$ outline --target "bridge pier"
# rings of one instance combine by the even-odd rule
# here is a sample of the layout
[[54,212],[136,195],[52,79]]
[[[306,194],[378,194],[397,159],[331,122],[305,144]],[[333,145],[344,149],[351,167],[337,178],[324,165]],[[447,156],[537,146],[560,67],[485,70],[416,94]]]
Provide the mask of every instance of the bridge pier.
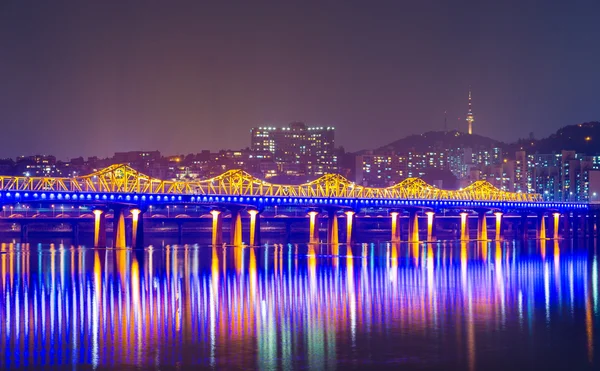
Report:
[[319,227],[317,217],[319,213],[315,210],[312,210],[308,212],[310,222],[309,235],[309,242],[310,244],[314,244],[319,243]]
[[461,232],[460,239],[463,241],[468,241],[470,236],[469,235],[469,220],[468,216],[469,216],[467,212],[462,212],[460,213],[461,223]]
[[260,245],[261,241],[260,228],[260,214],[258,210],[254,209],[250,209],[248,212],[250,216],[250,227],[249,225],[250,230],[249,245],[252,246],[256,246]]
[[132,240],[131,244],[133,248],[140,249],[144,249],[144,219],[143,215],[145,211],[139,208],[135,208],[131,210],[132,218]]
[[400,228],[399,215],[400,215],[399,211],[394,210],[390,212],[391,222],[391,242],[394,243],[399,243],[401,238],[400,237]]
[[291,239],[292,231],[292,222],[286,220],[285,223],[285,239],[286,243],[290,243]]
[[495,240],[498,241],[502,240],[503,236],[503,213],[501,212],[496,212],[494,213],[495,217]]
[[[77,222],[73,222],[72,224],[71,222],[71,231],[73,240],[77,242],[78,240],[79,234],[79,230],[80,228],[78,223]],[[75,243],[75,245],[78,245],[78,243]]]
[[585,238],[588,234],[588,217],[587,213],[583,212],[580,215],[581,237]]
[[242,229],[241,212],[241,208],[234,207],[230,209],[231,213],[230,237],[230,244],[234,246],[242,246]]
[[575,212],[573,212],[572,219],[571,218],[572,233],[572,237],[576,240],[579,236],[580,219],[579,215]]
[[21,243],[27,243],[28,241],[28,224],[25,222],[21,222],[20,225],[20,235]]
[[339,232],[338,219],[337,210],[331,208],[328,212],[328,218],[327,241],[328,244],[335,244],[335,245],[339,244]]
[[431,242],[435,241],[436,237],[435,222],[435,213],[432,211],[428,211],[427,213],[426,211],[427,219],[427,242]]
[[346,218],[346,245],[350,245],[354,243],[354,233],[353,235],[354,229],[354,218],[355,212],[353,211],[347,211],[345,212]]
[[581,213],[580,212],[579,217],[580,235],[578,236],[585,238],[586,234],[586,229],[587,225],[586,220],[586,215],[585,213]]
[[520,239],[524,240],[528,239],[529,235],[528,234],[528,213],[521,213],[520,218],[519,229]]
[[563,238],[567,239],[571,239],[572,236],[571,231],[571,217],[570,212],[567,212],[563,214]]
[[596,239],[600,240],[600,212],[596,212],[594,213],[595,225],[595,235]]
[[587,214],[587,227],[588,235],[590,239],[594,237],[595,218],[595,214],[591,212]]
[[125,217],[124,212],[125,208],[120,206],[114,206],[113,209],[113,248],[126,248],[126,240]]
[[552,214],[553,218],[553,239],[557,240],[559,237],[560,217],[560,213],[556,212]]
[[487,228],[487,221],[486,214],[487,210],[477,210],[477,228],[478,226],[477,235],[477,239],[483,241],[487,241],[488,239]]
[[177,222],[178,232],[178,245],[182,245],[183,241],[184,231],[183,226],[183,222],[178,220]]
[[94,231],[94,247],[106,247],[106,226],[105,209],[101,208],[97,208],[93,210],[94,218],[95,216]]
[[539,239],[545,239],[547,238],[546,231],[545,214],[544,212],[540,212],[539,214],[538,212],[536,223],[537,221],[536,228],[536,238]]
[[222,236],[223,236],[222,223],[222,210],[214,209],[210,212],[212,216],[212,245],[222,245],[223,241]]
[[408,229],[408,241],[412,243],[418,243],[419,241],[419,229],[418,214],[418,210],[412,209],[409,210]]

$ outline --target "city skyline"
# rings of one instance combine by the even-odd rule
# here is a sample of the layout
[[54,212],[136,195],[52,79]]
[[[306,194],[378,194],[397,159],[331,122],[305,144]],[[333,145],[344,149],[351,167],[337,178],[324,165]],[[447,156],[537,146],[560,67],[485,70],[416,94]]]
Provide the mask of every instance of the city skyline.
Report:
[[[200,148],[187,152],[183,151],[169,152],[161,148],[148,148],[130,147],[102,155],[95,153],[84,154],[84,153],[75,154],[69,157],[61,157],[55,153],[36,151],[28,153],[21,153],[4,156],[0,156],[0,159],[11,159],[15,160],[19,158],[35,156],[53,156],[59,161],[68,161],[80,158],[89,158],[108,159],[117,153],[140,152],[159,152],[167,156],[184,156],[192,154],[197,154],[207,151],[211,152],[228,151],[240,151],[253,149],[253,140],[252,136],[254,131],[259,129],[270,130],[284,130],[292,125],[299,124],[316,129],[322,129],[326,131],[338,131],[334,126],[320,125],[298,121],[289,121],[291,122],[277,124],[257,126],[251,128],[241,136],[246,138],[246,142],[239,147],[233,148],[220,148],[216,147]],[[465,130],[444,127],[439,130],[424,131],[410,134],[399,138],[389,139],[384,143],[377,144],[373,147],[368,148],[364,147],[357,150],[352,151],[343,143],[332,141],[333,148],[338,149],[343,148],[346,153],[360,153],[366,151],[381,151],[395,142],[409,139],[414,136],[421,136],[431,133],[449,133],[456,132],[468,135],[468,122],[465,117]],[[509,145],[514,145],[520,141],[527,140],[531,140],[531,131],[527,136],[516,138],[511,141],[503,141],[496,138],[484,136],[478,133],[473,129],[472,135],[497,142],[499,144]],[[535,136],[535,140],[550,138],[566,128],[587,125],[600,125],[600,121],[591,121],[562,126],[555,132],[549,133],[548,136],[541,137]],[[568,148],[557,149],[558,152],[564,149],[570,149]],[[251,134],[248,142],[247,134]]]
[[582,1],[577,5],[552,3],[540,8],[535,2],[502,2],[497,4],[383,3],[366,7],[358,3],[305,5],[299,9],[290,4],[192,4],[188,6],[159,3],[85,4],[64,1],[45,4],[4,3],[0,17],[0,63],[4,77],[0,90],[1,119],[6,143],[0,150],[0,158],[22,153],[52,153],[63,159],[83,154],[103,156],[133,148],[159,149],[167,153],[189,153],[198,149],[241,148],[246,138],[238,134],[253,127],[281,125],[295,120],[339,129],[338,141],[351,151],[374,147],[388,140],[431,130],[442,130],[446,111],[449,129],[466,130],[466,93],[471,85],[477,114],[476,133],[508,142],[535,132],[535,136],[545,136],[562,126],[597,120],[600,110],[595,101],[595,88],[600,82],[600,71],[594,66],[599,54],[595,44],[600,35],[594,21],[600,9],[596,2]]

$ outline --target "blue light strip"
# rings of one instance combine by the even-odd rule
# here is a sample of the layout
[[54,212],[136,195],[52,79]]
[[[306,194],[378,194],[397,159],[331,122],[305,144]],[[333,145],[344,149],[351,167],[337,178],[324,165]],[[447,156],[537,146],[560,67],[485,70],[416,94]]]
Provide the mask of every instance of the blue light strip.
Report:
[[120,193],[52,192],[28,192],[8,191],[0,193],[0,202],[6,203],[29,202],[55,202],[100,204],[109,203],[122,203],[135,205],[166,204],[195,204],[200,205],[219,204],[246,205],[259,207],[280,205],[289,206],[322,207],[333,206],[343,208],[361,208],[368,207],[397,208],[410,207],[439,209],[440,208],[480,208],[513,209],[536,209],[541,210],[552,209],[566,211],[578,210],[583,211],[590,209],[590,204],[586,203],[564,202],[528,202],[494,201],[446,200],[395,199],[335,198],[272,196],[263,196],[183,195]]

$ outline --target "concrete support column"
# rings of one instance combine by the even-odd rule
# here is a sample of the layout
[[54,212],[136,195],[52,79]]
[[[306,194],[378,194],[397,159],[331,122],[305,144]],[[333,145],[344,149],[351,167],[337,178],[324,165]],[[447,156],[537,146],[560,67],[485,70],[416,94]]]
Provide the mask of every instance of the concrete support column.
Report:
[[432,211],[428,211],[427,213],[426,211],[427,219],[427,242],[431,242],[435,241],[436,237],[435,222],[435,213]]
[[178,233],[178,244],[181,245],[183,241],[184,231],[183,226],[183,222],[179,220],[177,221]]
[[95,218],[94,229],[94,247],[106,247],[106,225],[105,210],[100,208],[95,208],[93,212]]
[[479,211],[478,212],[478,219],[477,227],[478,225],[477,235],[477,239],[485,241],[488,240],[487,231],[487,223],[486,212],[482,210],[481,210]]
[[72,232],[72,238],[76,241],[79,235],[79,224],[76,222],[75,222],[71,224]]
[[571,217],[569,212],[563,214],[563,238],[568,239],[572,238],[571,229]]
[[501,212],[496,212],[494,213],[495,217],[495,240],[498,241],[502,240],[503,236],[503,213]]
[[286,220],[285,223],[285,237],[286,243],[290,243],[291,239],[292,231],[292,224],[291,222]]
[[595,216],[595,229],[595,235],[597,239],[600,239],[600,213],[596,211]]
[[214,209],[210,212],[212,216],[212,245],[222,245],[223,241],[222,219],[222,210]]
[[469,223],[468,213],[466,212],[462,212],[460,213],[461,225],[461,233],[460,238],[463,242],[469,240]]
[[579,237],[579,224],[580,219],[578,214],[574,213],[573,214],[571,218],[572,236],[572,237],[576,239]]
[[327,239],[327,243],[336,245],[339,244],[339,232],[338,219],[337,210],[328,210],[328,222]]
[[113,248],[126,248],[126,238],[125,219],[124,208],[117,206],[113,208]]
[[552,214],[553,218],[553,239],[555,239],[555,240],[559,238],[559,234],[560,218],[560,213],[556,212]]
[[250,228],[249,246],[256,246],[260,245],[261,241],[260,228],[260,215],[259,211],[255,209],[248,210],[250,217],[250,223],[249,230]]
[[309,242],[310,244],[314,244],[319,243],[319,233],[318,216],[319,212],[315,210],[311,210],[308,212],[310,225],[309,230]]
[[137,249],[144,248],[144,220],[143,216],[144,212],[141,208],[135,208],[131,209],[132,219],[132,237],[131,246]]
[[537,217],[536,236],[537,239],[546,239],[547,237],[546,232],[545,213],[541,212],[543,213],[538,213]]
[[587,229],[588,235],[590,239],[594,237],[595,215],[593,212],[591,212],[587,214]]
[[21,243],[27,243],[28,241],[28,224],[24,222],[23,221],[20,225],[20,231]]
[[416,243],[420,242],[419,241],[419,227],[417,210],[410,210],[409,212],[408,229],[408,238],[409,242]]
[[397,211],[392,211],[391,213],[390,211],[391,223],[391,242],[396,243],[400,242],[400,224],[399,217],[400,213]]
[[354,243],[354,220],[355,212],[353,211],[347,211],[345,212],[346,218],[346,245],[350,245]]
[[529,238],[528,229],[528,214],[523,213],[522,215],[521,213],[520,227],[519,225],[520,238],[524,240]]
[[579,214],[573,216],[574,222],[574,231],[573,233],[575,237],[585,237],[585,214],[579,213]]

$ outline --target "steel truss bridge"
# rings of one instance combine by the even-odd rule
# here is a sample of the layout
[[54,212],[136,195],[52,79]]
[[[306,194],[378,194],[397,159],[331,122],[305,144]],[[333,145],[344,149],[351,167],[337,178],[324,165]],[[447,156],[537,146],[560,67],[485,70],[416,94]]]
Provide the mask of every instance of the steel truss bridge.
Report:
[[273,184],[257,178],[241,170],[231,170],[213,178],[204,180],[174,181],[157,179],[137,171],[125,164],[116,164],[87,175],[74,177],[46,177],[0,176],[0,203],[45,201],[142,204],[183,203],[213,204],[217,203],[266,206],[275,204],[305,206],[378,207],[443,207],[533,208],[571,210],[586,210],[590,205],[582,203],[554,203],[544,202],[540,194],[508,192],[499,189],[485,181],[478,181],[460,190],[443,190],[430,185],[418,178],[409,178],[392,186],[379,188],[358,185],[337,174],[327,174],[313,181],[298,185]]

